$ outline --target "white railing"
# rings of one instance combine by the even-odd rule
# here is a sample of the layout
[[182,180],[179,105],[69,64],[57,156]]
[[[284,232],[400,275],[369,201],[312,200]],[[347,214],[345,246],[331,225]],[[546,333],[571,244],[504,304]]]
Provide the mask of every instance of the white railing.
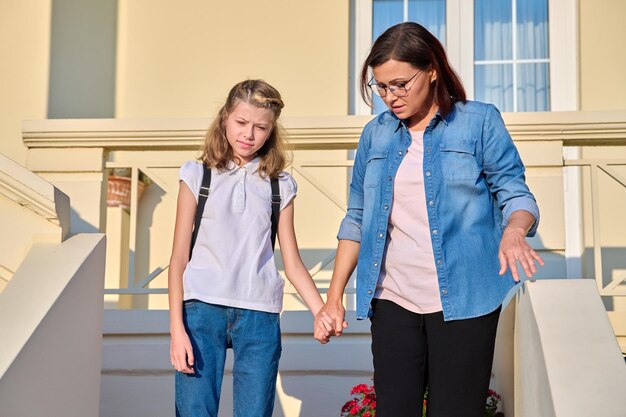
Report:
[[[571,167],[587,167],[590,180],[589,184],[590,192],[590,203],[592,223],[594,274],[600,295],[605,296],[626,296],[626,286],[622,285],[626,279],[626,271],[617,271],[616,277],[611,279],[605,284],[607,277],[603,270],[601,212],[601,204],[607,204],[608,205],[613,203],[615,199],[601,198],[600,185],[600,177],[603,173],[609,178],[613,180],[622,188],[622,191],[626,191],[626,177],[615,168],[620,167],[626,167],[626,159],[617,159],[613,160],[607,159],[582,159],[578,160],[564,160],[564,166]],[[623,214],[626,207],[617,210]]]
[[[60,121],[26,122],[24,130],[24,141],[37,160],[47,153],[70,146],[76,152],[96,152],[101,158],[100,173],[102,179],[99,186],[106,187],[106,169],[126,167],[132,170],[132,200],[125,243],[118,244],[123,252],[127,251],[128,263],[120,273],[121,285],[108,283],[107,295],[162,296],[166,291],[165,272],[167,271],[177,188],[176,171],[184,160],[196,158],[208,120],[165,120],[153,121],[96,120]],[[564,270],[566,246],[564,234],[563,179],[564,167],[591,166],[591,185],[580,184],[582,191],[592,193],[581,204],[591,201],[592,212],[589,222],[592,226],[583,232],[593,238],[594,264],[593,271],[603,296],[625,296],[622,277],[603,284],[602,240],[598,205],[603,196],[597,189],[598,172],[605,172],[623,186],[626,181],[623,174],[616,170],[616,162],[603,159],[563,160],[563,147],[577,146],[583,149],[611,146],[616,153],[626,157],[626,112],[505,113],[505,120],[525,162],[531,187],[541,199],[542,217],[541,238],[532,240],[534,247],[544,253],[554,268],[545,268],[547,278]],[[336,227],[346,204],[350,164],[349,151],[355,149],[361,129],[370,117],[348,117],[287,119],[285,123],[294,155],[291,173],[297,177],[300,187],[297,208],[299,221],[297,227],[301,247],[315,254],[306,261],[323,290],[334,254]],[[146,193],[149,197],[137,202],[140,171],[155,182]],[[99,214],[101,230],[106,211],[102,201],[92,205]],[[323,214],[330,217],[325,223],[309,205],[324,206]],[[45,172],[56,171],[46,165],[40,169]],[[152,235],[146,238],[146,227],[150,227]],[[285,293],[290,294],[294,291],[287,285]],[[72,171],[64,164],[63,172]],[[144,219],[159,218],[151,223]],[[318,227],[309,227],[314,220]],[[548,175],[552,181],[542,181]],[[153,237],[158,234],[160,243]],[[305,216],[312,221],[301,220]]]

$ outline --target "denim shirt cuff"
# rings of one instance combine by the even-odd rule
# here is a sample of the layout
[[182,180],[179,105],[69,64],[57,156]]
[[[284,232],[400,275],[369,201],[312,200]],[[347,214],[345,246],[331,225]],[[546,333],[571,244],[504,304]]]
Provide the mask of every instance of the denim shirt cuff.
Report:
[[510,217],[515,211],[524,210],[532,214],[535,219],[535,221],[529,230],[526,236],[531,237],[535,236],[538,227],[540,216],[538,207],[534,199],[525,196],[523,197],[517,197],[509,201],[506,205],[503,211],[503,215],[502,228],[504,229],[508,224]]
[[349,240],[361,243],[361,228],[359,224],[349,217],[345,217],[342,221],[337,235],[337,240]]

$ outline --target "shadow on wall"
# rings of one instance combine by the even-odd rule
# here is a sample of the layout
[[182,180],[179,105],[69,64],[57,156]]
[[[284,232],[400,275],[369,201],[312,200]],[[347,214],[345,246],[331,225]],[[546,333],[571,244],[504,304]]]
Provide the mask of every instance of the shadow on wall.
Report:
[[[351,399],[350,391],[353,386],[364,383],[372,384],[371,377],[373,373],[360,375],[346,371],[346,375],[311,375],[304,378],[293,375],[281,376],[281,382],[282,388],[285,394],[297,399],[300,403],[300,411],[297,417],[328,416],[339,416],[342,406]],[[284,417],[285,415],[281,409],[279,400],[277,397],[277,405],[274,412],[273,417]],[[295,416],[292,412],[289,416]],[[365,348],[369,349],[369,345]]]
[[[622,288],[626,287],[626,247],[614,247],[608,248],[606,247],[601,249],[602,269],[602,285],[605,287],[615,280],[621,280],[621,285],[617,286]],[[594,277],[595,273],[594,269],[595,265],[593,248],[586,248],[583,255],[583,272],[585,277]],[[603,296],[602,299],[607,310],[610,311],[618,309],[625,309],[626,303],[619,306],[614,297],[607,296]],[[620,297],[625,299],[626,297]]]
[[82,218],[80,214],[71,206],[70,211],[71,230],[70,234],[73,235],[80,233],[98,233],[100,232],[97,226],[94,225]]

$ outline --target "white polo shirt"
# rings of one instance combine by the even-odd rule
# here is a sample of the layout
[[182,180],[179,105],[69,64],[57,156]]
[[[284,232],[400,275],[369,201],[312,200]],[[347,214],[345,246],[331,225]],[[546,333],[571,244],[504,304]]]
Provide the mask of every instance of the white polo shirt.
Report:
[[[277,313],[282,309],[284,283],[275,266],[271,240],[271,187],[269,178],[262,179],[257,172],[259,160],[255,159],[241,168],[232,162],[228,170],[221,172],[213,168],[209,195],[191,258],[183,274],[184,300],[195,299],[214,304]],[[195,161],[188,161],[181,167],[179,176],[189,187],[197,199],[203,176],[202,163]],[[290,174],[282,172],[279,179],[281,198],[281,210],[295,197],[297,190],[296,182]]]

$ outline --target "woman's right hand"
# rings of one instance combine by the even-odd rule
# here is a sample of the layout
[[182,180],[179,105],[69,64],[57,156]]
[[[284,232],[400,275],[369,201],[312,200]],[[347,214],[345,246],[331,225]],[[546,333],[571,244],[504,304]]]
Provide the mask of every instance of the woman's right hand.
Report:
[[[340,336],[348,324],[345,320],[345,310],[343,304],[344,291],[350,277],[356,266],[361,243],[344,239],[340,239],[338,244],[333,271],[333,273],[327,294],[327,300],[325,304],[319,311],[316,317],[324,317],[329,321],[328,325],[331,327],[329,336]],[[316,337],[322,343],[327,343],[323,339]],[[321,320],[316,320],[316,328],[318,323]]]
[[332,326],[331,336],[341,336],[343,330],[349,326],[345,320],[345,310],[343,305],[340,299],[336,301],[329,298],[318,314],[329,318]]
[[178,371],[188,374],[194,374],[194,359],[192,346],[189,337],[183,327],[179,329],[170,332],[171,337],[170,350],[170,357],[172,366]]

